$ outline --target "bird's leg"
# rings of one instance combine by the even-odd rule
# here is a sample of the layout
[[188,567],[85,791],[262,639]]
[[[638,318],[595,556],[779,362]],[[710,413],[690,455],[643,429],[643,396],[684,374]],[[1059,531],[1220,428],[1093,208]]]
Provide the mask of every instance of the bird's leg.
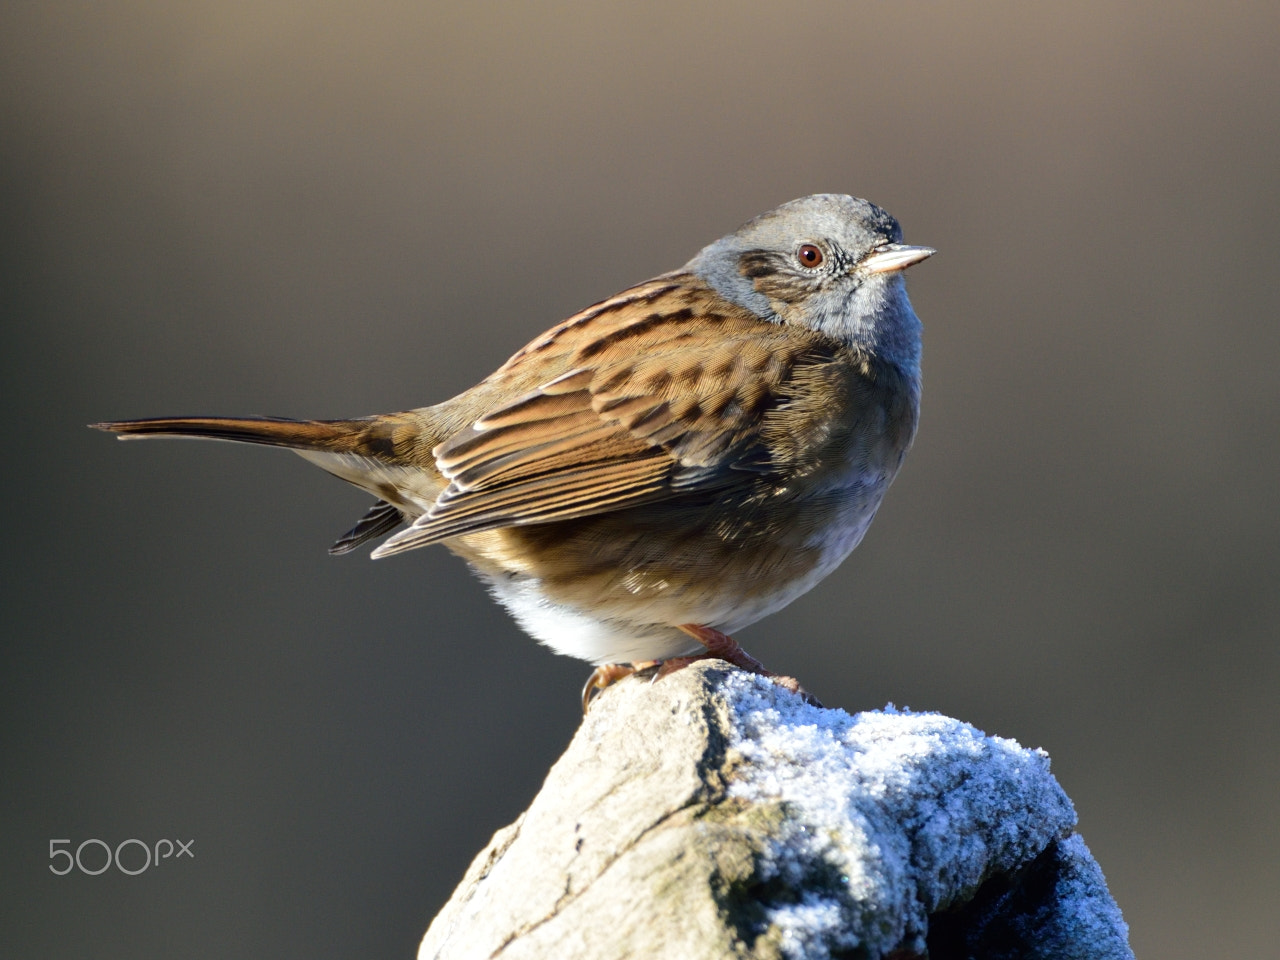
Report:
[[768,677],[776,676],[766,669],[762,663],[750,655],[730,636],[712,628],[695,624],[684,624],[677,628],[692,637],[706,648],[708,653],[689,658],[690,662],[695,659],[718,658],[749,672]]
[[693,637],[707,649],[707,653],[688,657],[674,658],[663,662],[657,676],[663,676],[676,671],[697,660],[712,658],[720,659],[749,672],[766,677],[785,689],[798,694],[809,704],[821,707],[821,703],[792,677],[779,675],[765,668],[763,664],[749,654],[730,636],[712,628],[696,624],[684,624],[677,628]]
[[684,624],[677,628],[691,636],[706,648],[706,653],[629,664],[623,663],[605,664],[597,667],[589,677],[582,691],[582,708],[585,715],[595,697],[606,688],[627,676],[656,669],[653,677],[655,681],[700,660],[720,659],[748,672],[768,678],[783,688],[799,695],[809,704],[820,707],[821,703],[792,677],[775,674],[748,653],[730,636],[712,628],[695,624]]

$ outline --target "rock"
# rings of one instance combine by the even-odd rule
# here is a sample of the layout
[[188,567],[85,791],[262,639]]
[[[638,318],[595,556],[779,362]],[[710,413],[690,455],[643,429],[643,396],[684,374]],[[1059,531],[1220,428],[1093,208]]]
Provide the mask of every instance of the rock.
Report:
[[431,925],[421,946],[419,960],[467,958],[826,958],[1131,958],[1126,927],[1098,868],[1078,834],[1072,804],[1049,772],[1049,757],[943,716],[893,710],[857,714],[813,707],[770,682],[710,660],[652,683],[631,677],[603,692],[526,813],[494,836]]

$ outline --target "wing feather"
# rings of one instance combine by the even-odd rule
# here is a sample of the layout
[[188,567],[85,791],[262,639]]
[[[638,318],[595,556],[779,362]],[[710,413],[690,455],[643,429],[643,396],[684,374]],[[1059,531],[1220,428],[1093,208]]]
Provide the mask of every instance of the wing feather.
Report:
[[364,543],[396,528],[405,519],[399,507],[379,499],[353,527],[339,538],[329,549],[330,555],[339,555],[347,553],[357,548]]
[[694,278],[642,297],[624,296],[570,319],[516,355],[495,376],[529,378],[541,362],[559,369],[546,382],[514,401],[485,412],[472,425],[440,443],[432,453],[449,484],[425,514],[373,552],[382,557],[451,537],[502,527],[542,523],[612,511],[680,493],[747,486],[767,472],[772,459],[762,437],[761,420],[787,399],[787,386],[797,365],[829,364],[839,346],[813,331],[768,322],[729,304]]

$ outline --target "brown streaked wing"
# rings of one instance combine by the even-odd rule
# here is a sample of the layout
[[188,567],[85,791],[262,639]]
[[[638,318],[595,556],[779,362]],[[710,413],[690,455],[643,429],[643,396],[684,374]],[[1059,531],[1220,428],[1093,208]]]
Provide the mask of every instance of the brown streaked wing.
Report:
[[620,509],[685,491],[750,484],[753,470],[766,469],[771,457],[759,441],[757,424],[784,393],[786,382],[797,362],[830,362],[833,347],[812,330],[771,324],[727,303],[691,278],[641,299],[618,298],[612,307],[570,319],[517,354],[497,375],[529,374],[515,368],[542,363],[543,354],[555,354],[559,371],[570,342],[575,346],[567,371],[516,400],[486,414],[435,449],[437,465],[450,484],[428,512],[374,553],[383,556],[457,535],[505,526],[547,522]]

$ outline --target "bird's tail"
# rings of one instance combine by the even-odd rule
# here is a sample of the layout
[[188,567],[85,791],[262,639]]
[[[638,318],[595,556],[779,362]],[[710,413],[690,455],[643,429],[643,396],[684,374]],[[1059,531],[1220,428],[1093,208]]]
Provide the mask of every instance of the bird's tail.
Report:
[[178,417],[95,423],[91,427],[117,434],[119,439],[128,440],[152,437],[179,437],[221,440],[288,448],[330,473],[368,491],[380,498],[368,514],[330,549],[334,553],[344,553],[395,528],[405,518],[411,519],[425,510],[446,483],[436,468],[430,451],[435,443],[430,420],[412,412],[348,420],[297,420],[281,418]]
[[256,417],[236,418],[206,417],[168,417],[90,424],[93,428],[117,434],[120,439],[139,439],[149,437],[181,437],[210,439],[259,444],[301,450],[347,453],[376,457],[380,447],[386,453],[388,437],[379,438],[378,418],[327,421]]

